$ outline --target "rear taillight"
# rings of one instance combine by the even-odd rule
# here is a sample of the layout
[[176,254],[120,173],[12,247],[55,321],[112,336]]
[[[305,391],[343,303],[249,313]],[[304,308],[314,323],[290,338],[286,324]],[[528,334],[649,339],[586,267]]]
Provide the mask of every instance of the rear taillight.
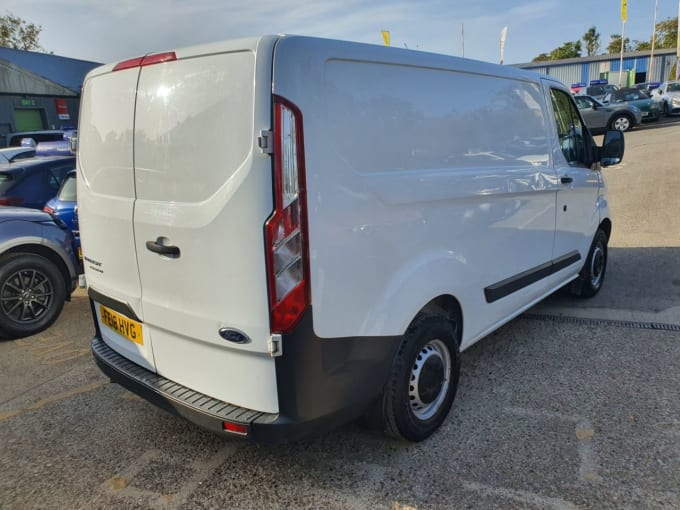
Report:
[[293,328],[309,304],[309,269],[307,243],[307,226],[303,138],[301,114],[295,106],[280,98],[274,97],[274,212],[265,224],[271,331],[275,333],[287,333]]
[[55,212],[54,209],[48,206],[44,206],[43,209],[43,211],[49,213],[49,214],[53,214]]
[[130,59],[120,62],[114,66],[113,71],[117,71],[121,70],[150,65],[176,60],[176,54],[173,52],[164,52]]
[[23,197],[13,196],[7,196],[5,197],[0,197],[0,205],[11,206],[20,206],[24,203],[24,199]]

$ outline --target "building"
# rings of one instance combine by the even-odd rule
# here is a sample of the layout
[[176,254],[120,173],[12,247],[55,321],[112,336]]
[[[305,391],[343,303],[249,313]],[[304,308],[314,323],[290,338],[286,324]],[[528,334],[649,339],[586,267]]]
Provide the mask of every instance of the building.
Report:
[[75,128],[78,120],[80,93],[83,80],[87,72],[101,64],[48,54],[0,47],[0,147],[6,145],[6,134],[21,131]]
[[587,57],[559,60],[534,62],[515,65],[517,67],[552,76],[568,86],[584,86],[595,80],[606,80],[611,84],[623,86],[631,86],[637,83],[650,82],[662,82],[667,80],[677,59],[676,49],[656,49],[652,60],[650,50],[624,53],[623,64],[623,73],[621,73],[621,63],[620,54],[599,55]]

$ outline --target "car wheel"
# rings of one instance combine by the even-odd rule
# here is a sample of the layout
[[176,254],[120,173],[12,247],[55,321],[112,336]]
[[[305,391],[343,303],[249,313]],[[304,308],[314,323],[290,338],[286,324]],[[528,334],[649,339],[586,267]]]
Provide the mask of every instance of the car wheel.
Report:
[[459,320],[451,320],[437,316],[421,316],[411,325],[404,336],[393,366],[392,372],[382,398],[382,414],[386,432],[394,437],[411,441],[421,441],[430,436],[441,424],[448,414],[457,390],[460,365],[458,339]]
[[622,114],[617,115],[611,120],[610,125],[611,129],[623,132],[629,131],[633,127],[633,123],[629,116]]
[[601,288],[603,283],[606,271],[608,257],[607,250],[607,234],[602,230],[598,228],[584,265],[577,280],[575,280],[570,289],[572,294],[584,298],[589,298],[595,296]]
[[33,254],[10,254],[0,259],[0,336],[7,338],[20,338],[38,333],[49,327],[58,317],[63,307],[66,296],[66,287],[64,279],[58,267],[47,258]]

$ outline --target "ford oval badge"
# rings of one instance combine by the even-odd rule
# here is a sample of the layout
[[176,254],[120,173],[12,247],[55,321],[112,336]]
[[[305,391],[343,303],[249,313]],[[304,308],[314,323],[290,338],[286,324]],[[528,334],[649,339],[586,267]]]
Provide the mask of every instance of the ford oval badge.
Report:
[[245,344],[250,342],[250,339],[244,334],[239,331],[232,329],[224,328],[219,329],[219,335],[224,339],[231,342],[241,344]]

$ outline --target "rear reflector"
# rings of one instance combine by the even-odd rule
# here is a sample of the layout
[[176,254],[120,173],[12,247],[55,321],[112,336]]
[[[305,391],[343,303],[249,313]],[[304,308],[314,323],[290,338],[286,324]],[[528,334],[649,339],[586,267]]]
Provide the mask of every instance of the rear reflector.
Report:
[[23,197],[13,196],[7,196],[5,197],[0,197],[0,205],[11,206],[20,206],[24,203],[24,199]]
[[165,52],[134,58],[120,62],[114,66],[113,71],[116,71],[166,62],[177,60],[175,52]]
[[224,421],[223,424],[223,430],[237,435],[246,436],[248,433],[248,427],[247,425],[235,423]]

